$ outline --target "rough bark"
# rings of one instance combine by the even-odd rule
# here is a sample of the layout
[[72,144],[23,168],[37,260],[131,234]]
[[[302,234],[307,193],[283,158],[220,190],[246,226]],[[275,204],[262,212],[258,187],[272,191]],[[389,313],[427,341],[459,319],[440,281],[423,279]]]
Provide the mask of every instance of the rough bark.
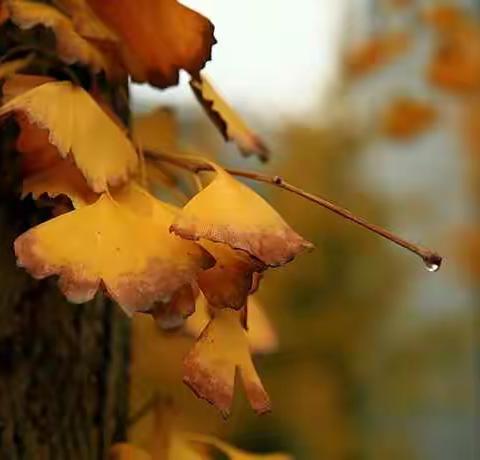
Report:
[[[0,133],[0,460],[102,460],[113,440],[124,440],[127,415],[128,393],[129,324],[120,309],[101,296],[83,306],[67,303],[59,292],[55,280],[34,281],[21,269],[17,268],[13,251],[13,241],[23,231],[48,217],[50,211],[29,199],[20,201],[19,158],[12,144],[15,122],[3,123]],[[2,56],[15,47],[31,43],[51,49],[54,43],[50,32],[39,28],[21,33],[8,23],[0,31],[0,52]],[[125,121],[128,117],[127,99],[125,86],[111,87],[104,81],[101,87],[114,109]],[[89,79],[89,73],[75,67],[74,71],[82,82]],[[66,78],[61,66],[57,72],[55,68],[48,71],[50,75]],[[44,65],[41,60],[34,71]]]
[[104,458],[113,438],[123,438],[127,411],[128,323],[117,307],[100,296],[94,301],[84,305],[72,305],[65,301],[59,292],[54,280],[35,281],[16,266],[13,251],[13,239],[46,212],[38,209],[31,201],[21,202],[18,197],[15,153],[7,154],[4,149],[1,156],[0,167],[1,184],[0,189],[0,456],[2,460],[84,459],[92,460]]

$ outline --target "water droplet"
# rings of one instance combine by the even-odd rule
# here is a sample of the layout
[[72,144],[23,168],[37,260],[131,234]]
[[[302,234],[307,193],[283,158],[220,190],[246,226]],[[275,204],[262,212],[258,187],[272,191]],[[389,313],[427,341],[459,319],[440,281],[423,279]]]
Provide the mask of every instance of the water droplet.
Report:
[[426,266],[427,271],[432,272],[436,272],[440,269],[440,265],[439,264],[431,263],[427,263]]

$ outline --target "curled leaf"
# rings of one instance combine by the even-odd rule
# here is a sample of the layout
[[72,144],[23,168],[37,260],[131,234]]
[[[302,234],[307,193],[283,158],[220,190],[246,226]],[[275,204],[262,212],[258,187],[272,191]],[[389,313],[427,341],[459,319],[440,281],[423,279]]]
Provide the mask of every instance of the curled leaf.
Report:
[[[0,116],[14,112],[24,114],[28,117],[29,121],[49,131],[49,140],[56,147],[63,158],[71,154],[73,159],[95,192],[105,191],[109,185],[117,185],[126,181],[130,175],[137,169],[137,156],[133,146],[117,124],[103,111],[86,91],[68,82],[51,82],[38,86],[16,97],[5,104],[0,110]],[[52,104],[52,101],[61,101],[61,104]]]
[[120,443],[115,445],[110,449],[109,456],[109,460],[152,460],[152,457],[146,452],[130,444],[124,443]]
[[[252,353],[257,354],[265,354],[274,352],[278,347],[278,338],[274,328],[267,315],[262,305],[255,296],[250,296],[246,308],[246,329],[248,341]],[[214,313],[203,295],[198,297],[194,314],[188,318],[185,324],[185,331],[194,337],[198,338],[211,319]]]
[[[33,54],[24,58],[18,59],[12,61],[8,61],[0,64],[0,79],[8,78],[16,74],[32,63],[33,59]],[[0,13],[1,15],[1,10]]]
[[62,195],[67,196],[71,201],[75,209],[95,202],[98,197],[88,186],[83,176],[75,165],[65,159],[48,168],[43,169],[35,174],[30,175],[23,180],[22,198],[30,194],[36,199],[40,198],[44,193],[51,198],[55,198]]
[[90,67],[95,73],[108,68],[105,60],[100,51],[76,32],[72,23],[69,18],[54,8],[45,4],[23,0],[6,0],[6,4],[8,8],[10,20],[19,27],[23,29],[29,29],[38,25],[42,25],[53,30],[55,34],[56,38],[57,53],[62,60],[68,64],[71,64],[79,62]]
[[213,242],[224,243],[235,249],[242,250],[246,252],[268,266],[278,266],[287,263],[304,250],[313,248],[312,244],[304,239],[290,228],[282,218],[266,201],[245,185],[235,179],[216,165],[216,176],[210,184],[187,203],[174,222],[171,229],[174,233],[184,238],[194,240],[205,239]]
[[238,310],[246,306],[247,298],[251,291],[253,286],[253,274],[265,270],[264,265],[244,252],[233,249],[227,245],[216,243],[206,240],[201,240],[199,244],[207,250],[216,260],[216,264],[211,268],[199,274],[197,281],[200,288],[207,299],[211,306],[218,308],[230,308]]
[[6,80],[2,87],[2,103],[5,103],[17,96],[45,83],[55,81],[51,77],[35,75],[17,74]]
[[241,314],[230,309],[216,310],[213,317],[184,361],[184,382],[199,396],[217,407],[225,417],[229,415],[233,399],[235,376],[238,369],[248,398],[253,409],[259,414],[270,411],[270,400],[254,367],[250,353],[247,335],[241,324]]
[[191,284],[187,284],[182,287],[174,294],[169,302],[159,302],[153,306],[152,314],[158,325],[164,330],[170,330],[177,329],[183,326],[187,318],[192,315],[195,311],[196,298],[198,293]]
[[211,49],[215,41],[213,34],[213,25],[204,17],[183,5],[176,0],[138,0],[134,2],[130,0],[87,0],[88,4],[99,18],[121,38],[123,54],[128,69],[135,81],[143,82],[147,81],[156,86],[163,88],[178,84],[179,72],[182,68],[195,76],[202,69],[211,56]]
[[190,442],[212,447],[221,452],[230,460],[293,460],[292,457],[286,454],[279,453],[265,454],[260,454],[244,451],[230,445],[214,437],[210,436],[199,435],[192,433],[186,435],[190,441]]
[[171,207],[153,198],[137,186],[133,185],[116,192],[113,196],[103,195],[93,204],[63,215],[38,226],[21,235],[15,242],[15,250],[18,264],[28,270],[34,277],[39,279],[58,274],[60,288],[70,301],[80,303],[92,299],[102,283],[112,298],[130,314],[136,311],[149,311],[156,302],[168,302],[176,292],[186,284],[194,280],[198,272],[211,266],[213,262],[208,254],[198,246],[184,241],[170,234],[168,228],[174,217]]
[[196,97],[208,116],[220,132],[226,141],[234,141],[243,154],[248,155],[257,155],[263,162],[269,159],[270,153],[267,147],[257,135],[253,133],[244,121],[215,89],[211,83],[204,75],[200,75],[198,78],[194,78],[190,81],[190,85]]

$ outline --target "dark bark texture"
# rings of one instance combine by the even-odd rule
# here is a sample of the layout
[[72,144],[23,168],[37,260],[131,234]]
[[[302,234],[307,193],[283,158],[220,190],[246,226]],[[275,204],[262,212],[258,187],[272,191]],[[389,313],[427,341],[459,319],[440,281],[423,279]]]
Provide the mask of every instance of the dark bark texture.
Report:
[[19,201],[17,189],[15,151],[9,154],[7,149],[1,152],[0,175],[2,183],[0,187],[0,460],[18,460],[69,459],[90,460],[103,459],[112,440],[124,439],[124,430],[127,416],[128,350],[128,322],[117,306],[100,296],[86,305],[73,305],[66,302],[58,290],[55,280],[35,281],[16,265],[13,250],[13,239],[49,211],[39,209],[31,200]]
[[[95,300],[84,305],[74,305],[67,302],[58,290],[55,279],[36,281],[16,266],[13,245],[14,240],[20,233],[50,217],[51,208],[42,206],[41,202],[34,203],[31,199],[20,200],[19,156],[14,147],[16,126],[14,121],[2,122],[0,130],[0,460],[103,460],[112,442],[125,439],[128,397],[129,323],[118,307],[99,294]],[[0,29],[0,54],[14,55],[13,48],[18,47],[21,56],[32,42],[35,48],[43,47],[51,53],[55,48],[54,38],[48,30],[37,28],[30,31],[20,31],[8,23]],[[67,69],[61,64],[55,69],[57,62],[44,59],[40,49],[38,62],[29,71],[46,73],[59,78],[66,78],[74,72],[81,83],[88,88],[91,77],[87,70],[74,67]],[[111,87],[104,79],[100,86],[115,110],[125,121],[128,117],[126,85]]]

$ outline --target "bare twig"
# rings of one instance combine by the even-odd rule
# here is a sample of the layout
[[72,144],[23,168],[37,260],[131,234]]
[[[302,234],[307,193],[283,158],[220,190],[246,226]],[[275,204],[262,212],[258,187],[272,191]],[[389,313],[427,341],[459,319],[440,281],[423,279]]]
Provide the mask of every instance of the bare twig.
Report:
[[[271,176],[250,171],[228,168],[223,168],[230,174],[273,185],[297,195],[327,209],[344,218],[362,227],[367,229],[421,257],[429,271],[437,271],[440,267],[442,263],[442,257],[437,253],[427,248],[425,248],[406,240],[384,228],[369,222],[363,218],[356,216],[348,210],[337,205],[325,199],[305,191],[300,188],[289,183],[279,176]],[[204,171],[214,171],[213,166],[208,162],[204,161],[200,158],[185,157],[158,152],[146,151],[145,155],[152,160],[166,162],[188,170],[194,173],[198,173]]]

